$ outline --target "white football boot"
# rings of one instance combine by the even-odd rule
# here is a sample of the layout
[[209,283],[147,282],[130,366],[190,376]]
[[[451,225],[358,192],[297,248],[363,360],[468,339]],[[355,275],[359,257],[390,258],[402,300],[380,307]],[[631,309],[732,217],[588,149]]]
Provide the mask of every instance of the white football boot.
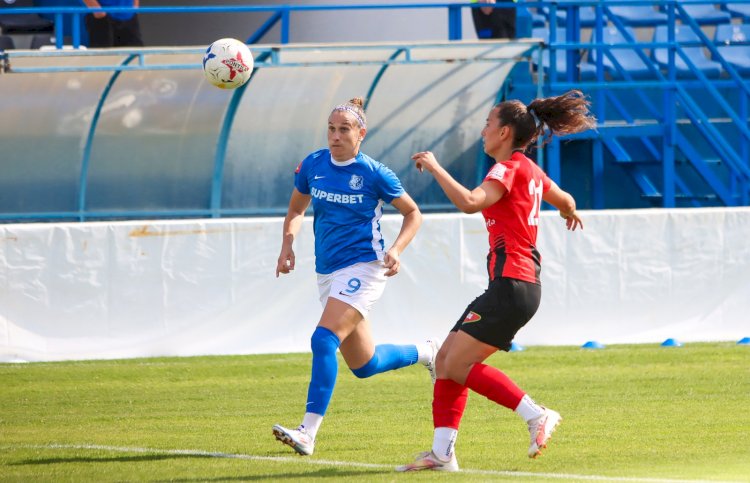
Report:
[[435,384],[436,378],[436,358],[441,346],[441,342],[435,339],[427,339],[426,343],[432,350],[432,354],[429,360],[424,364],[428,371],[432,380],[432,383]]
[[304,428],[298,429],[287,429],[277,424],[273,426],[272,431],[277,440],[291,447],[299,454],[304,456],[313,454],[314,448],[314,439],[306,432]]
[[553,432],[562,420],[560,414],[550,409],[542,407],[544,414],[528,422],[528,426],[530,434],[530,446],[528,452],[529,458],[535,458],[542,453],[542,449],[547,448],[547,444]]
[[440,460],[432,451],[428,451],[419,454],[414,462],[396,468],[396,471],[401,472],[427,470],[453,472],[459,471],[459,467],[456,458],[455,453],[451,456],[451,460],[447,462]]

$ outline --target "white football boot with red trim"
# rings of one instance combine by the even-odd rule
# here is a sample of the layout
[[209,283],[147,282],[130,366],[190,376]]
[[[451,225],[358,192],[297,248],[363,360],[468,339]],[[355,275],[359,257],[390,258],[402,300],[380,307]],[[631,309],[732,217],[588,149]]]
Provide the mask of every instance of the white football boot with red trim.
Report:
[[528,452],[528,457],[535,458],[542,453],[542,449],[546,448],[553,431],[555,430],[562,420],[560,414],[550,409],[542,407],[544,414],[528,422],[531,443]]

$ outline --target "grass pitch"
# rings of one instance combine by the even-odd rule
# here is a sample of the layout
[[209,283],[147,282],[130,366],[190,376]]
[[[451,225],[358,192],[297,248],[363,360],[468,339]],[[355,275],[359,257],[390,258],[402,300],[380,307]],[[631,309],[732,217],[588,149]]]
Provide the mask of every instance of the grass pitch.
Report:
[[466,481],[659,481],[692,480],[750,481],[750,348],[728,343],[707,343],[667,349],[654,345],[611,346],[603,350],[590,351],[572,347],[530,347],[524,352],[494,355],[488,362],[505,371],[538,401],[559,411],[564,419],[546,452],[536,460],[527,459],[528,431],[519,416],[471,393],[456,447],[462,474],[396,473],[392,469],[432,445],[431,386],[426,370],[419,365],[364,380],[355,379],[340,360],[339,380],[313,457],[300,457],[273,439],[271,428],[274,423],[295,427],[303,414],[310,367],[310,354],[175,358],[0,365],[0,481],[217,481],[354,479],[365,481],[445,480]]

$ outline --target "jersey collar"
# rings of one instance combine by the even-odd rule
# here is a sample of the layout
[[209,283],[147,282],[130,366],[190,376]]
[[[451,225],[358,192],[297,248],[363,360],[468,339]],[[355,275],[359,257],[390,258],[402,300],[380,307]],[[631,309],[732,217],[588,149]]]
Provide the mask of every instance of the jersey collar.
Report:
[[343,167],[348,166],[356,162],[357,158],[359,155],[358,153],[355,157],[345,161],[337,161],[331,156],[330,155],[330,160],[333,165],[339,167]]

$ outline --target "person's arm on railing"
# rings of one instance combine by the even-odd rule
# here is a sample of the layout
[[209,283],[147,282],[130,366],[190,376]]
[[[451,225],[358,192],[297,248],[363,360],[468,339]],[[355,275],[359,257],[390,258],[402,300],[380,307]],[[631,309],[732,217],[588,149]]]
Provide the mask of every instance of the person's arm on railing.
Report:
[[[87,7],[92,8],[101,8],[101,6],[97,0],[83,0],[83,1]],[[94,15],[93,16],[98,19],[104,18],[106,16],[106,12],[96,12],[92,14]]]

